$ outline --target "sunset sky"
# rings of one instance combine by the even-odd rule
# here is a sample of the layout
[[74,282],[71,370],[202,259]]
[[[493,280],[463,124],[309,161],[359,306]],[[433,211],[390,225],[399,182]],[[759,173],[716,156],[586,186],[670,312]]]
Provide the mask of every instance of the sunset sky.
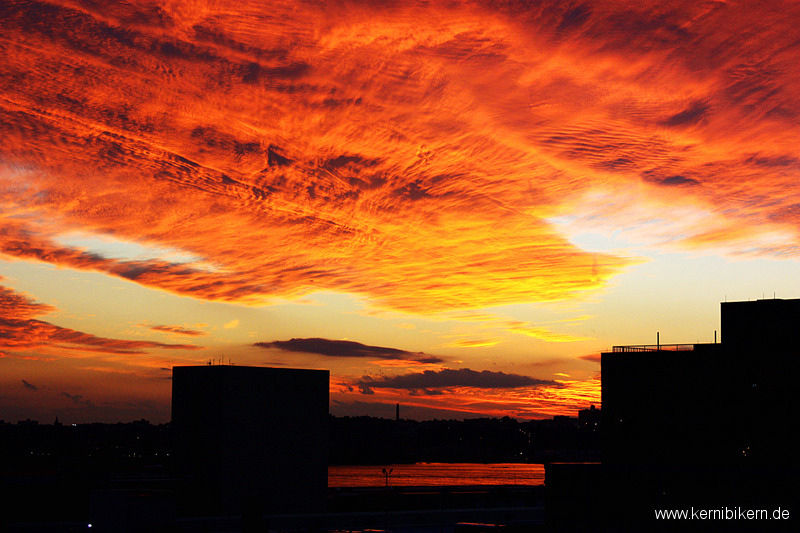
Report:
[[794,0],[660,1],[651,0],[335,1],[134,0],[8,1],[0,2],[0,419],[51,422],[170,420],[171,366],[214,363],[330,369],[332,414],[393,416],[396,402],[408,418],[496,416],[543,419],[600,403],[599,353],[617,344],[672,343],[713,342],[721,301],[800,296],[800,3]]

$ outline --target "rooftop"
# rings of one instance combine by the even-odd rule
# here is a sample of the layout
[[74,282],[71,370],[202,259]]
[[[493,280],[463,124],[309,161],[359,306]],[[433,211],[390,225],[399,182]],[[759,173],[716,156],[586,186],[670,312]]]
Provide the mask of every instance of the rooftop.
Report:
[[667,344],[645,345],[631,345],[613,346],[611,352],[614,353],[639,352],[679,351],[693,351],[701,348],[707,348],[713,346],[722,346],[718,343],[694,343],[692,344]]

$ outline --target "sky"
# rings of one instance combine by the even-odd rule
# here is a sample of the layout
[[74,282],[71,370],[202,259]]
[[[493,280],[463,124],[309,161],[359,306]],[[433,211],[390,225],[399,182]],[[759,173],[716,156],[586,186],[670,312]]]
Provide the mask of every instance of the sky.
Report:
[[172,366],[222,364],[329,369],[331,413],[393,417],[397,402],[404,417],[421,419],[503,416],[530,419],[569,415],[600,401],[600,352],[622,344],[689,343],[715,341],[721,301],[800,297],[800,4],[792,0],[658,1],[651,0],[339,1],[134,0],[127,2],[10,0],[0,4],[0,408],[0,419],[66,422],[169,421]]

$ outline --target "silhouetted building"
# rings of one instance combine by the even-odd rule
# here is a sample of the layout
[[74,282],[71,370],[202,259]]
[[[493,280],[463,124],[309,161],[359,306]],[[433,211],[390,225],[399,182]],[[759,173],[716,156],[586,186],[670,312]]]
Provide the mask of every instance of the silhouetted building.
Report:
[[592,425],[596,426],[600,424],[601,418],[602,410],[595,407],[595,405],[591,405],[589,409],[585,409],[579,410],[578,415],[578,419],[581,424],[586,425]]
[[785,300],[781,299],[765,299],[745,302],[726,302],[721,304],[722,340],[727,349],[743,349],[751,351],[751,355],[756,356],[767,349],[787,350],[786,356],[791,352],[798,356],[797,341],[800,319],[800,299]]
[[320,511],[324,508],[327,486],[327,472],[329,371],[235,366],[192,366],[173,368],[172,422],[175,436],[174,453],[177,470],[181,480],[180,501],[184,513],[259,516],[263,513]]
[[[800,348],[795,339],[800,313],[800,299],[778,300],[721,303],[722,343],[619,346],[602,355],[602,465],[554,464],[546,466],[547,514],[551,529],[569,531],[598,531],[684,530],[689,525],[704,531],[797,531],[800,467],[797,452],[797,417],[800,401],[800,388],[796,384],[800,369]],[[723,520],[696,522],[655,520],[655,511],[674,509],[732,509],[785,510],[793,520],[769,521]],[[584,509],[583,514],[575,514],[575,507]]]
[[796,338],[796,324],[800,319],[800,300],[775,300],[721,303],[722,342],[717,344],[656,345],[646,346],[615,346],[612,352],[602,354],[602,403],[604,440],[603,461],[607,463],[626,463],[748,465],[797,462],[797,442],[786,429],[794,426],[800,402],[796,377],[800,368],[800,350]]

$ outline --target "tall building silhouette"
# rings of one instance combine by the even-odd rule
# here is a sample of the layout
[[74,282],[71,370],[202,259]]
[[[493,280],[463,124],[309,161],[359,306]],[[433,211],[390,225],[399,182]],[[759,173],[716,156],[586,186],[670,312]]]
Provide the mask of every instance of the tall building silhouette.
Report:
[[211,515],[244,515],[259,516],[263,513],[321,511],[324,507],[327,485],[327,465],[329,393],[329,371],[216,365],[174,367],[173,374],[172,420],[175,435],[174,452],[176,468],[180,479],[180,502],[184,513]]
[[796,341],[800,317],[800,299],[786,300],[774,299],[721,303],[721,324],[722,342],[711,344],[617,346],[610,352],[602,354],[602,399],[604,446],[603,461],[609,463],[628,463],[728,465],[768,465],[779,460],[782,464],[798,462],[796,450],[798,443],[787,429],[794,424],[800,404],[800,388],[796,384],[800,363],[800,344]]
[[[551,529],[558,531],[686,531],[798,531],[800,463],[798,458],[797,417],[800,407],[800,344],[796,341],[800,311],[800,299],[721,303],[721,342],[616,346],[601,356],[603,464],[555,464],[546,466],[547,514]],[[725,516],[721,519],[700,521],[656,520],[656,510],[711,510]],[[770,517],[759,521],[724,517],[742,510],[766,510]],[[774,512],[785,513],[788,519],[774,520]]]

